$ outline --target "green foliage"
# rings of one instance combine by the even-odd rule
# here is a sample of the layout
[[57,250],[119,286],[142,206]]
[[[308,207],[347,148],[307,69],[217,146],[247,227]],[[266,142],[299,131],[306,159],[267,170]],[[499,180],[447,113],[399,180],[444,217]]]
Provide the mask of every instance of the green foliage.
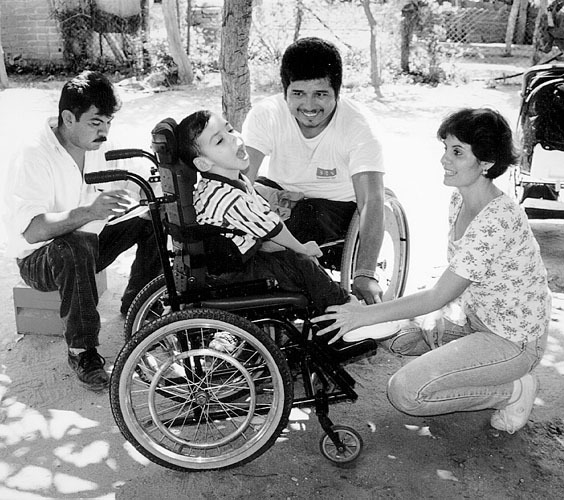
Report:
[[[95,1],[91,0],[84,0],[78,3],[72,2],[67,6],[63,1],[51,10],[51,14],[59,23],[63,44],[63,57],[68,69],[75,72],[86,68],[109,71],[118,67],[134,69],[137,63],[135,55],[131,50],[132,42],[139,33],[141,25],[141,14],[124,18],[104,12],[99,9]],[[124,56],[118,65],[104,56],[102,49],[102,35],[107,33],[119,34],[122,40],[120,49]],[[107,46],[106,51],[111,50]]]
[[75,71],[87,66],[91,58],[90,47],[93,37],[93,33],[91,25],[91,17],[80,8],[74,8],[70,9],[62,8],[53,10],[53,16],[58,20],[63,40],[63,58],[71,70]]
[[459,45],[451,43],[446,44],[447,36],[443,6],[432,0],[428,3],[420,3],[417,22],[416,37],[413,43],[410,55],[410,73],[415,82],[435,85],[454,78],[456,72],[445,70],[460,53]]

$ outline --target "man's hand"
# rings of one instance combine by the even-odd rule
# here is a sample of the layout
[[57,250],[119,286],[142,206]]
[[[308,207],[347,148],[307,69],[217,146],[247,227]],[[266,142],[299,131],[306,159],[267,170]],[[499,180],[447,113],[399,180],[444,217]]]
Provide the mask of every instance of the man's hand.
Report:
[[360,300],[364,300],[367,305],[382,302],[382,298],[383,292],[380,286],[376,280],[365,276],[359,276],[354,279],[352,289],[353,294]]
[[121,190],[114,190],[101,192],[92,203],[89,208],[93,220],[101,220],[120,213],[128,209],[134,201],[127,190],[119,189]]

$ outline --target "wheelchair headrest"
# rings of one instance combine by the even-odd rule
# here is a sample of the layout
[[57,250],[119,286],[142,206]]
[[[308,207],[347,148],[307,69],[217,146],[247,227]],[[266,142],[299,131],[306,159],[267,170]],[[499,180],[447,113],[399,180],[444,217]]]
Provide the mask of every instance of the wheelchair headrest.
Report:
[[161,164],[174,164],[178,162],[178,147],[176,135],[177,122],[172,118],[167,118],[161,121],[152,129],[152,149],[157,156]]

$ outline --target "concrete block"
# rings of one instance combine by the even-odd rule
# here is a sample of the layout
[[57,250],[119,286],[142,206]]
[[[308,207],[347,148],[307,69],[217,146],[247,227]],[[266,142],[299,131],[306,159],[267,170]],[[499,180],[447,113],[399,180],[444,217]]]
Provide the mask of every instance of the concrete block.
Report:
[[[50,292],[41,292],[33,289],[21,282],[13,288],[13,294],[17,332],[21,334],[34,334],[63,336],[63,323],[59,315],[60,305],[60,299],[58,291]],[[99,296],[100,298],[107,288],[107,278],[106,271],[102,271],[96,275],[96,280]]]

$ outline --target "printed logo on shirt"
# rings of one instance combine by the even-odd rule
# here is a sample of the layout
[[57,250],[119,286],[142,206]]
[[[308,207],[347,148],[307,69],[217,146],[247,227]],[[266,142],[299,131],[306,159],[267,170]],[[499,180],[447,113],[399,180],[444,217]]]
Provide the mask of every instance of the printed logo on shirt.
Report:
[[318,167],[316,173],[316,177],[319,178],[325,178],[323,179],[331,178],[335,178],[337,174],[336,168],[329,170],[327,169],[323,169]]

